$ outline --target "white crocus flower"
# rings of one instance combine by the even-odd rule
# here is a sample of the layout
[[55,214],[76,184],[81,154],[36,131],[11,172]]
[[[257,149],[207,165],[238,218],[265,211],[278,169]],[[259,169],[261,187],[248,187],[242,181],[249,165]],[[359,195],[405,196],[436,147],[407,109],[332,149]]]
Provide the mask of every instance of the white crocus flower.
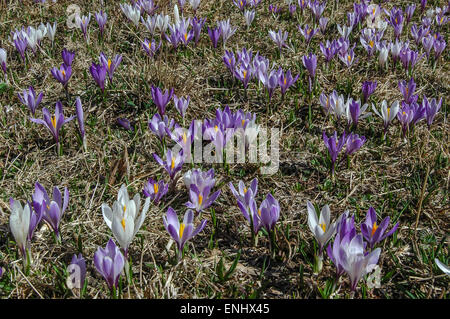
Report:
[[253,21],[255,17],[255,10],[245,10],[244,15],[247,26],[249,28]]
[[123,12],[129,20],[131,20],[135,26],[138,26],[140,19],[140,17],[141,13],[139,8],[137,7],[133,7],[132,5],[128,4],[120,4],[120,6]]
[[352,31],[352,27],[351,26],[349,27],[345,25],[342,27],[338,24],[337,26],[339,34],[346,39],[348,39],[349,36]]
[[336,229],[336,223],[330,223],[330,210],[328,205],[323,206],[321,210],[320,216],[318,219],[314,206],[309,200],[307,203],[308,219],[308,225],[311,231],[315,237],[320,247],[321,252],[327,243],[335,233]]
[[445,274],[450,276],[450,269],[449,267],[445,265],[436,258],[435,257],[435,262],[436,264]]
[[387,64],[389,52],[389,47],[388,47],[384,45],[381,45],[377,48],[379,52],[379,57],[378,61],[380,66],[387,69]]
[[31,214],[31,209],[29,204],[26,204],[23,208],[20,202],[12,199],[10,199],[11,214],[10,217],[10,228],[15,240],[21,251],[23,255],[24,260],[24,264],[27,265],[27,238],[29,231],[30,220]]
[[170,17],[167,15],[160,14],[157,16],[156,25],[156,26],[160,32],[164,34],[166,31],[170,22]]
[[24,34],[25,37],[27,41],[29,47],[31,48],[33,52],[36,52],[37,47],[38,43],[39,33],[40,31],[33,28],[34,27],[29,27],[29,29]]
[[51,25],[48,21],[47,24],[47,35],[50,40],[51,40],[52,44],[53,44],[56,32],[57,24],[55,21],[53,25]]
[[396,116],[399,110],[399,102],[395,100],[389,108],[386,100],[383,100],[381,106],[381,112],[380,112],[374,107],[376,106],[372,104],[372,109],[376,115],[383,119],[385,131],[386,131],[389,125]]
[[174,9],[174,16],[175,26],[179,26],[181,21],[180,19],[179,12],[177,4],[175,4]]
[[200,0],[189,0],[189,2],[193,10],[196,11],[198,8],[200,4]]
[[114,202],[112,210],[106,203],[102,203],[102,211],[104,219],[107,225],[112,231],[114,236],[125,253],[125,257],[127,257],[128,248],[137,233],[142,225],[150,204],[150,198],[148,197],[145,202],[142,212],[139,215],[140,207],[140,195],[136,194],[133,199],[130,200],[125,184],[123,184],[118,193],[118,200]]

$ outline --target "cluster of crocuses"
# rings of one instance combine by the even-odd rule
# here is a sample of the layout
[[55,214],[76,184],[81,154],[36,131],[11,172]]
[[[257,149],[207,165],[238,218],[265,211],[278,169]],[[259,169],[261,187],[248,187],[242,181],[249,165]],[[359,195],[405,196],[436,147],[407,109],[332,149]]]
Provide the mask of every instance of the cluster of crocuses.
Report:
[[[327,255],[336,267],[336,284],[344,273],[348,275],[350,282],[350,289],[354,292],[361,278],[372,271],[377,264],[381,252],[381,248],[374,248],[382,241],[393,234],[397,230],[399,223],[396,224],[388,231],[390,220],[389,216],[385,217],[378,225],[376,212],[374,208],[370,206],[364,221],[360,226],[361,234],[357,234],[354,215],[349,216],[349,211],[345,211],[334,223],[331,223],[330,216],[330,209],[327,204],[322,208],[319,217],[313,204],[307,201],[308,225],[318,244],[319,250],[316,254],[316,271],[321,272],[323,261],[323,253],[326,247]],[[335,234],[334,243],[329,243]]]
[[105,83],[107,73],[108,75],[110,85],[113,79],[114,72],[121,62],[122,60],[122,55],[118,54],[112,59],[107,57],[102,51],[99,58],[100,62],[101,63],[97,64],[93,62],[89,69],[90,73],[91,73],[92,77],[102,91],[103,93],[105,89]]
[[41,46],[41,43],[45,36],[49,38],[53,46],[56,32],[57,22],[53,23],[53,25],[48,22],[45,26],[42,22],[37,29],[30,26],[25,29],[25,28],[11,32],[11,41],[14,45],[22,58],[23,62],[25,62],[25,54],[28,48],[35,54],[37,53],[37,49]]
[[53,187],[53,198],[50,198],[46,190],[40,183],[36,182],[34,192],[32,195],[32,202],[27,202],[23,207],[19,200],[10,199],[10,207],[11,211],[10,220],[10,228],[17,245],[22,255],[25,269],[27,272],[32,261],[31,254],[31,242],[34,232],[42,220],[46,222],[48,226],[52,229],[57,242],[61,242],[60,227],[60,222],[63,214],[68,207],[69,197],[69,192],[66,186],[64,189],[64,198],[57,186]]
[[269,235],[270,241],[270,247],[273,251],[275,247],[275,226],[280,216],[280,206],[278,201],[269,192],[258,208],[256,200],[258,187],[258,181],[256,178],[251,181],[250,187],[246,187],[242,179],[238,182],[238,191],[230,181],[229,185],[230,189],[237,201],[238,206],[246,220],[249,222],[252,244],[255,245],[259,231],[262,227]]
[[269,60],[257,53],[253,56],[252,50],[243,49],[235,53],[231,51],[226,51],[223,57],[223,62],[234,77],[241,81],[246,90],[251,80],[256,79],[262,84],[263,84],[268,94],[269,100],[270,100],[276,88],[280,87],[283,98],[287,91],[298,79],[299,75],[293,77],[290,70],[285,73],[281,67],[277,70],[271,69]]
[[53,76],[57,81],[61,83],[67,94],[68,87],[68,83],[72,75],[72,64],[75,56],[75,52],[70,51],[66,49],[64,49],[61,54],[63,61],[63,62],[59,68],[59,69],[56,67],[52,68],[51,72]]

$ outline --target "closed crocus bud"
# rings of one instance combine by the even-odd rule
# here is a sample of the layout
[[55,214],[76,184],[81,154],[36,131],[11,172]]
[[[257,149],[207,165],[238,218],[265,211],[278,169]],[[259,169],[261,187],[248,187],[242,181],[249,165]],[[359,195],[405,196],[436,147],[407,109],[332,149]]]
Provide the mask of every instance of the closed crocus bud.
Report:
[[110,239],[104,249],[100,247],[98,249],[94,255],[94,264],[97,270],[104,278],[107,283],[108,287],[111,291],[115,291],[118,286],[120,276],[123,271],[125,264],[125,259],[123,255],[112,239]]
[[10,198],[10,207],[11,211],[10,220],[10,228],[14,238],[22,254],[24,261],[24,265],[27,266],[27,241],[29,230],[31,212],[31,208],[29,204],[26,204],[23,208],[20,202]]
[[389,49],[385,47],[384,47],[380,50],[379,55],[379,65],[383,68],[387,68],[387,64]]
[[86,140],[85,135],[84,118],[84,114],[80,97],[77,97],[76,100],[76,113],[79,129],[81,140],[82,138],[83,147],[86,151]]
[[0,48],[0,66],[5,76],[7,75],[7,55],[6,51],[2,48]]
[[319,245],[319,256],[321,256],[324,248],[327,243],[336,232],[336,223],[330,223],[330,210],[328,205],[323,206],[320,214],[320,218],[317,217],[316,211],[314,206],[309,200],[307,203],[308,221],[308,225],[310,230],[313,234]]
[[69,275],[66,281],[67,287],[70,289],[82,289],[84,285],[86,276],[86,263],[81,253],[78,256],[74,254],[70,263],[67,269]]

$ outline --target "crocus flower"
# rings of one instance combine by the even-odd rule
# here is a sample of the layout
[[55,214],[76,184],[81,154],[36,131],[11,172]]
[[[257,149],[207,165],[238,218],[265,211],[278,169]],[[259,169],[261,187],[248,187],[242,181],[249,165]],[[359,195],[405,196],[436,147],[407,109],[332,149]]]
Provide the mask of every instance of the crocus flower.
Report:
[[212,194],[211,193],[212,186],[206,186],[201,189],[195,184],[190,184],[190,190],[189,195],[191,200],[185,204],[188,208],[194,209],[198,212],[202,212],[211,206],[220,194],[221,191],[219,190]]
[[319,20],[319,24],[321,33],[324,34],[325,34],[326,29],[329,19],[325,17],[321,17]]
[[405,137],[410,124],[414,116],[414,110],[410,107],[407,105],[402,105],[402,106],[398,113],[397,114],[397,118],[401,124],[402,125],[402,129],[403,137]]
[[412,76],[408,83],[405,81],[399,81],[398,83],[398,87],[403,96],[404,100],[407,104],[411,104],[417,101],[418,96],[413,93],[415,93],[416,85]]
[[336,223],[330,223],[330,210],[328,205],[323,206],[321,210],[320,216],[318,219],[314,205],[309,201],[307,201],[308,223],[309,228],[312,233],[317,241],[319,245],[319,257],[322,256],[323,249],[327,243],[336,232]]
[[196,185],[199,191],[203,191],[204,189],[208,187],[210,188],[214,187],[215,183],[214,173],[214,169],[211,169],[205,172],[204,172],[200,169],[193,169],[186,172],[183,177],[183,180],[186,187],[189,191],[192,184]]
[[[18,36],[14,39],[14,43],[17,50],[20,54],[23,62],[25,62],[25,52],[27,48],[27,40],[21,35],[19,36]],[[5,50],[4,59],[1,60],[4,61],[6,66],[6,52]]]
[[362,147],[366,140],[367,139],[363,136],[361,136],[361,137],[357,134],[350,133],[347,137],[346,142],[346,152],[345,150],[346,155],[350,155],[358,150]]
[[374,249],[371,253],[367,254],[364,253],[364,248],[363,237],[358,233],[349,243],[345,242],[339,249],[339,253],[340,263],[345,271],[348,275],[350,279],[351,290],[355,291],[358,283],[361,278],[365,275],[371,272],[375,267],[378,261],[381,250],[380,248]]
[[177,244],[177,249],[178,253],[177,256],[179,261],[183,256],[183,250],[185,245],[187,241],[191,239],[199,233],[205,228],[207,220],[206,219],[202,220],[200,224],[194,230],[194,214],[192,210],[188,209],[184,215],[184,218],[182,223],[179,222],[177,214],[172,207],[168,208],[166,216],[163,216],[164,227],[173,239]]
[[246,195],[248,190],[251,190],[252,194],[252,196],[256,196],[258,188],[258,179],[254,178],[251,183],[249,187],[247,188],[242,180],[239,181],[238,185],[238,189],[237,191],[231,182],[230,181],[229,186],[231,191],[237,201],[240,201],[244,203],[248,206],[249,206],[249,204],[246,199]]
[[97,23],[99,27],[100,35],[103,36],[105,26],[107,22],[107,16],[106,12],[103,12],[103,10],[101,10],[95,14],[95,16]]
[[105,82],[106,78],[107,68],[105,65],[101,64],[97,64],[93,62],[89,69],[90,72],[94,80],[98,85],[102,91],[103,93],[105,89]]
[[302,57],[303,64],[306,69],[308,70],[309,76],[309,87],[310,93],[312,90],[312,83],[315,77],[315,75],[317,64],[317,58],[315,54],[309,53],[309,54],[307,57],[306,55]]
[[110,239],[104,249],[100,247],[97,250],[94,255],[94,264],[98,272],[103,276],[107,283],[109,289],[113,291],[118,288],[118,284],[120,276],[123,271],[125,264],[125,259],[123,255],[112,239]]
[[[155,11],[158,7],[159,6],[155,5],[154,0],[141,0],[140,2],[140,6],[149,16],[153,15]],[[180,4],[181,10],[184,5],[184,0],[179,0],[178,3]]]
[[383,119],[384,127],[384,135],[386,135],[387,130],[390,124],[397,115],[397,114],[399,110],[399,105],[398,101],[394,101],[391,105],[392,106],[388,107],[387,101],[383,99],[381,106],[381,112],[378,111],[372,103],[372,109],[376,115],[382,118]]
[[201,31],[202,31],[206,18],[201,19],[201,18],[194,17],[191,21],[193,35],[194,37],[194,41],[195,45],[197,45],[199,40],[200,40]]
[[52,45],[53,45],[55,37],[57,25],[57,22],[54,22],[52,26],[48,21],[46,26],[48,33],[48,37],[51,41]]
[[67,272],[69,273],[66,283],[69,289],[82,289],[84,286],[86,275],[86,263],[84,258],[81,253],[78,256],[74,254],[70,263],[67,268]]
[[175,106],[176,109],[182,117],[183,119],[190,102],[190,98],[189,96],[186,98],[182,97],[178,98],[174,93],[173,98],[173,99]]
[[433,46],[434,52],[434,56],[437,61],[444,50],[446,46],[446,42],[442,39],[442,40],[435,39],[434,42]]
[[2,48],[0,48],[0,66],[5,76],[7,75],[7,55],[6,50],[5,50]]
[[435,262],[436,264],[445,274],[450,276],[450,267],[447,266],[441,262],[436,258],[435,257]]
[[161,33],[163,35],[164,35],[169,25],[170,19],[171,18],[167,15],[160,14],[157,16],[156,25],[156,26]]
[[440,98],[439,102],[434,98],[429,101],[426,96],[424,96],[422,104],[426,111],[426,117],[428,128],[430,128],[433,121],[436,115],[440,109],[442,104],[442,98]]
[[173,127],[175,122],[173,119],[169,119],[167,115],[164,115],[162,118],[157,112],[153,117],[151,121],[148,122],[149,129],[155,134],[156,134],[162,142],[163,138],[167,135],[167,130],[171,130]]
[[159,43],[157,47],[154,39],[151,40],[151,41],[146,38],[145,37],[144,42],[142,42],[142,47],[151,58],[154,57],[154,56],[161,46],[161,40]]
[[40,183],[36,182],[35,185],[35,190],[32,196],[33,200],[33,206],[36,212],[43,212],[43,218],[53,230],[58,241],[60,241],[60,232],[59,227],[62,216],[68,206],[69,198],[69,192],[66,186],[64,189],[64,199],[62,199],[62,195],[58,187],[55,186],[53,189],[53,199],[51,200],[47,193],[45,189]]
[[403,14],[401,9],[397,9],[396,7],[392,8],[389,15],[388,22],[394,29],[394,34],[395,38],[399,38],[402,32],[403,26]]
[[353,65],[354,61],[356,63],[354,55],[354,47],[356,46],[353,46],[353,48],[349,48],[346,53],[342,54],[342,52],[339,53],[339,59],[349,68]]
[[426,35],[428,36],[424,36],[421,40],[427,59],[430,57],[431,51],[434,45],[435,40],[433,36],[430,34]]
[[416,5],[412,4],[412,5],[407,6],[405,10],[406,20],[406,24],[409,24],[413,16],[414,12],[416,8]]
[[153,204],[157,204],[161,199],[168,191],[168,184],[165,184],[163,180],[161,180],[158,182],[150,178],[147,182],[144,187],[143,192],[146,197],[149,197]]
[[258,210],[254,197],[256,194],[250,189],[244,195],[245,199],[237,201],[238,205],[245,219],[249,222],[252,232],[252,241],[254,237],[259,231],[261,227],[261,221],[259,216],[260,210]]
[[280,53],[281,55],[281,51],[282,47],[286,47],[286,41],[288,36],[288,32],[286,31],[285,30],[284,34],[280,28],[276,34],[273,30],[269,30],[269,36],[277,45]]
[[72,74],[72,69],[70,65],[69,66],[64,63],[62,64],[58,70],[55,66],[51,71],[51,72],[54,78],[62,84],[64,88],[66,88]]
[[245,21],[247,25],[248,29],[249,28],[253,21],[255,17],[255,10],[245,10],[244,15]]
[[382,241],[389,236],[390,236],[397,230],[399,223],[395,224],[392,229],[388,233],[387,230],[390,221],[390,217],[388,216],[383,219],[379,225],[377,225],[377,218],[375,210],[373,207],[370,207],[367,213],[366,218],[363,224],[361,224],[361,232],[364,238],[367,242],[371,250],[377,243]]
[[379,55],[378,60],[379,64],[382,69],[385,68],[387,69],[387,64],[389,53],[389,48],[385,46],[381,46],[379,49]]
[[173,87],[170,91],[166,90],[164,92],[158,87],[156,87],[152,85],[151,92],[152,97],[153,101],[157,107],[158,111],[158,112],[162,117],[165,113],[165,110],[167,105],[170,101],[173,95]]
[[133,127],[131,125],[130,121],[128,119],[124,118],[117,118],[117,124],[118,124],[127,130],[132,131],[133,131]]
[[232,35],[236,32],[237,28],[238,27],[232,27],[230,23],[230,19],[226,20],[217,22],[217,25],[220,30],[220,31],[222,38],[224,49],[226,45],[226,43]]
[[369,97],[373,94],[377,86],[377,81],[373,82],[368,81],[364,81],[362,84],[363,103],[367,102]]
[[76,113],[78,124],[80,134],[81,140],[82,138],[83,147],[86,149],[85,127],[84,124],[84,114],[80,97],[77,97],[76,100]]
[[124,252],[125,259],[127,259],[129,246],[133,240],[143,223],[150,204],[150,199],[148,196],[140,213],[140,207],[141,201],[139,193],[136,194],[133,199],[130,200],[126,185],[123,183],[118,193],[117,200],[113,203],[112,209],[105,203],[102,204],[102,211],[104,219],[107,225],[112,231],[114,236],[123,250]]
[[415,65],[423,56],[424,55],[419,56],[419,54],[417,51],[411,50],[408,48],[401,50],[400,55],[400,59],[402,63],[405,70],[409,72],[411,72]]
[[295,84],[295,83],[298,79],[300,74],[298,74],[293,78],[291,74],[291,72],[289,69],[285,74],[281,68],[280,68],[279,72],[278,85],[280,86],[282,95],[284,96],[286,92],[291,86]]
[[112,82],[113,75],[117,67],[118,67],[122,60],[122,55],[117,54],[117,56],[116,54],[113,60],[112,60],[106,57],[102,52],[100,56],[100,60],[107,72],[109,77],[110,82]]
[[346,105],[346,113],[348,121],[348,123],[349,127],[352,123],[356,128],[360,119],[364,119],[372,114],[369,112],[365,112],[368,107],[368,103],[361,106],[361,104],[359,100],[354,100],[350,97]]
[[338,23],[337,25],[337,28],[339,33],[343,38],[348,40],[350,34],[352,30],[352,26],[349,27],[345,25],[341,27]]
[[61,54],[63,61],[66,66],[71,66],[75,55],[75,52],[69,51],[65,47],[61,53]]
[[36,109],[43,97],[43,92],[39,93],[39,94],[36,98],[36,94],[34,89],[31,85],[28,90],[23,90],[23,94],[18,94],[19,99],[23,104],[29,108],[33,115],[35,115]]
[[325,145],[327,148],[331,158],[331,171],[333,176],[334,174],[335,162],[336,162],[338,155],[342,149],[345,144],[346,140],[346,138],[345,131],[339,139],[337,137],[337,132],[335,131],[333,136],[329,138],[326,134],[324,130],[323,133],[323,138]]
[[330,43],[331,42],[327,40],[325,44],[324,45],[321,41],[320,46],[321,51],[324,56],[326,63],[329,63],[333,58],[336,55],[337,51],[336,44],[336,40],[332,40],[334,41]]
[[75,22],[78,28],[80,28],[86,41],[89,41],[88,30],[87,30],[90,20],[91,16],[90,12],[88,16],[83,16],[81,17],[77,15],[75,19]]
[[31,212],[31,208],[29,204],[26,204],[23,208],[20,202],[10,198],[10,205],[11,213],[9,221],[10,228],[14,238],[22,254],[25,267],[29,264],[27,260],[29,257],[27,256],[28,246],[28,242],[27,242],[29,230]]
[[56,143],[59,145],[59,132],[62,126],[76,117],[72,116],[66,119],[63,114],[63,110],[62,105],[60,101],[57,101],[55,108],[55,114],[50,116],[50,111],[44,107],[43,110],[43,119],[30,118],[31,121],[36,123],[45,125],[50,131],[54,138]]
[[176,154],[173,154],[171,150],[169,149],[168,148],[166,155],[166,160],[164,161],[155,153],[153,153],[153,156],[156,162],[165,168],[169,175],[171,180],[173,181],[175,176],[177,172],[181,170],[182,166],[184,163],[184,159],[183,152],[182,150]]
[[280,216],[280,206],[277,200],[269,193],[266,197],[262,202],[258,211],[259,220],[262,227],[264,227],[266,231],[270,233],[274,230],[276,222],[277,222]]
[[141,12],[139,7],[135,7],[129,4],[120,4],[120,7],[125,16],[137,27],[139,23],[141,14]]
[[208,27],[208,34],[211,41],[215,49],[216,48],[217,48],[218,41],[221,35],[220,28],[221,27],[217,27],[212,29]]
[[189,0],[189,2],[194,12],[194,16],[195,15],[198,8],[200,4],[200,1],[202,0]]
[[307,25],[306,23],[303,29],[299,25],[298,29],[305,40],[307,44],[309,44],[313,37],[319,30],[318,28],[314,29],[313,27],[309,27],[308,23]]

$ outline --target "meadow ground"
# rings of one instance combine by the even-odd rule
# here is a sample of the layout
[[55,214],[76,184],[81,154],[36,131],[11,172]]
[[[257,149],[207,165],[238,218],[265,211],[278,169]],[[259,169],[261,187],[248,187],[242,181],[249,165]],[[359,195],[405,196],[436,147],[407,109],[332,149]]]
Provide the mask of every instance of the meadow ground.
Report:
[[[198,45],[181,46],[175,51],[165,40],[155,58],[148,58],[140,42],[152,36],[141,23],[136,28],[125,16],[116,1],[73,1],[39,4],[30,1],[0,1],[0,46],[8,52],[8,80],[0,84],[0,265],[6,270],[0,281],[0,295],[4,298],[75,298],[66,285],[67,267],[74,253],[82,253],[87,263],[87,298],[109,298],[106,282],[95,268],[92,260],[97,247],[104,247],[112,234],[102,217],[101,203],[112,205],[122,184],[127,183],[129,194],[141,193],[148,178],[168,180],[167,172],[153,159],[152,153],[160,151],[159,139],[148,129],[148,122],[157,111],[151,97],[151,84],[174,91],[177,96],[191,96],[185,120],[214,118],[217,107],[256,113],[258,124],[281,129],[279,168],[274,175],[262,175],[257,164],[194,164],[203,170],[215,168],[216,190],[222,190],[214,205],[215,221],[209,212],[202,215],[208,220],[206,228],[191,241],[181,262],[171,265],[175,245],[167,247],[170,237],[164,227],[162,217],[170,206],[183,215],[190,196],[181,178],[160,204],[151,206],[143,225],[130,247],[133,281],[130,285],[122,284],[121,295],[125,298],[328,298],[349,298],[349,279],[344,275],[331,295],[335,267],[328,257],[324,259],[323,269],[318,275],[313,272],[315,240],[308,227],[306,201],[330,206],[332,221],[348,209],[358,225],[363,222],[369,207],[374,207],[380,218],[390,216],[391,224],[399,222],[398,231],[380,244],[381,287],[370,289],[363,280],[356,291],[356,298],[448,298],[449,278],[434,264],[435,257],[449,265],[449,125],[447,119],[447,99],[449,95],[449,50],[445,49],[435,67],[424,58],[415,66],[413,74],[419,97],[443,98],[443,104],[430,129],[423,120],[403,139],[399,121],[393,121],[384,142],[382,121],[374,115],[361,120],[355,132],[368,138],[362,148],[337,167],[334,181],[330,176],[326,149],[321,131],[342,133],[344,126],[325,116],[319,101],[319,93],[335,91],[359,99],[363,81],[377,81],[378,85],[369,102],[378,105],[383,101],[403,100],[397,82],[409,79],[400,64],[394,66],[390,58],[387,71],[380,68],[377,57],[369,59],[359,40],[359,29],[353,31],[351,43],[355,43],[356,64],[348,68],[335,56],[328,69],[319,48],[319,42],[339,38],[337,24],[347,24],[346,13],[353,10],[353,1],[339,1],[338,10],[330,0],[323,15],[330,19],[325,34],[318,33],[307,46],[297,27],[313,21],[308,11],[291,16],[284,1],[261,1],[251,26],[247,28],[243,15],[231,0],[202,1],[196,15],[207,19]],[[36,180],[49,190],[54,186],[67,187],[70,192],[69,205],[61,220],[62,244],[55,244],[50,228],[44,223],[40,224],[31,243],[33,263],[28,276],[23,273],[22,259],[9,229],[9,198],[30,202]],[[246,91],[227,69],[222,59],[225,52],[221,42],[214,49],[208,36],[207,27],[229,18],[238,31],[225,43],[228,50],[250,49],[269,59],[270,63],[301,76],[282,100],[279,88],[268,103],[262,86],[253,80]],[[244,180],[247,185],[255,177],[259,180],[258,201],[269,192],[279,201],[281,208],[276,235],[278,249],[275,258],[270,258],[268,237],[261,233],[256,247],[251,245],[249,228],[227,184]],[[45,96],[35,116],[40,119],[43,105],[53,111],[56,101],[62,101],[65,117],[75,115],[75,97],[80,96],[85,114],[87,150],[81,148],[76,119],[65,125],[62,134],[62,155],[57,155],[54,142],[47,128],[29,121],[30,113],[16,95],[31,85]],[[41,22],[58,23],[54,45],[46,37],[35,55],[27,50],[26,66],[8,38],[13,30],[29,26],[38,27]],[[104,38],[100,39],[94,15],[89,25],[90,43],[86,43],[80,29],[68,29],[66,10],[69,4],[78,4],[83,15],[103,9],[108,15]],[[110,56],[121,54],[123,59],[103,94],[88,72],[91,62],[97,63],[101,51]],[[61,52],[64,47],[75,52],[68,96],[49,70],[61,64]],[[316,53],[318,59],[316,88],[312,96],[308,94],[308,77],[301,58],[310,52]],[[267,32],[280,29],[289,32],[288,47],[280,53]],[[420,23],[422,17],[419,4],[412,21],[403,31],[401,39],[416,47],[410,33],[411,23]],[[159,0],[156,12],[169,14],[173,22],[173,1]],[[228,270],[239,253],[239,261],[229,279],[220,277],[221,261]],[[381,4],[388,11],[394,4],[404,9],[412,1],[391,1]],[[128,131],[116,124],[119,117],[129,119],[135,129]],[[181,124],[181,119],[171,101],[166,112]],[[283,8],[281,14],[272,14],[268,9],[270,2]],[[444,7],[446,1],[428,1],[427,8]],[[384,39],[393,40],[393,27],[387,26]],[[448,23],[439,29],[448,44]],[[187,2],[184,17],[193,17],[193,11]],[[186,172],[192,165],[184,164],[182,172]],[[307,117],[310,105],[312,110],[311,122]]]

